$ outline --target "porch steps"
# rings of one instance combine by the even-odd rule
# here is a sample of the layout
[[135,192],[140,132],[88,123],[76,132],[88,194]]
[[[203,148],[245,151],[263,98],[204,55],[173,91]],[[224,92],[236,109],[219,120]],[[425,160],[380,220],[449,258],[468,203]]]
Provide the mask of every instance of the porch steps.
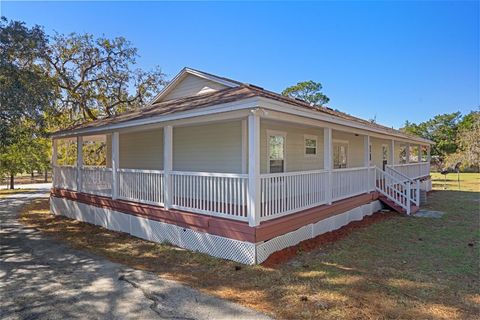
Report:
[[[393,210],[399,213],[406,214],[406,210],[387,197],[383,195],[380,195],[379,198],[380,201],[388,207]],[[419,209],[419,207],[414,205],[411,205],[411,210],[410,214],[412,214],[416,213]]]

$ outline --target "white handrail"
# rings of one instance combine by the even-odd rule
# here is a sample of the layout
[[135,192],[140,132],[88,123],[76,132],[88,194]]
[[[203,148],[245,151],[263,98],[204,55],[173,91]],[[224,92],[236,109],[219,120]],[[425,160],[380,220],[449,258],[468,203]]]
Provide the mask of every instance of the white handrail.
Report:
[[177,175],[190,176],[194,176],[213,177],[217,177],[236,178],[248,178],[247,174],[226,173],[208,172],[199,172],[179,171],[171,171],[171,174]]
[[302,175],[320,173],[324,173],[328,171],[326,170],[312,170],[310,171],[295,171],[289,172],[273,173],[261,174],[260,177],[263,178],[280,177],[284,177]]
[[411,188],[412,186],[415,188],[411,189],[411,199],[418,207],[420,204],[420,186],[418,178],[417,179],[413,179],[409,177],[403,173],[395,169],[394,167],[390,166],[386,166],[386,172],[389,173],[394,176],[399,176],[403,178],[405,183],[406,182],[410,183]]
[[385,167],[389,168],[394,169],[399,172],[400,172],[406,176],[413,180],[424,177],[428,176],[430,172],[430,163],[428,162],[414,162],[416,163],[400,164],[388,165]]
[[382,170],[375,166],[376,178],[376,190],[398,205],[402,207],[406,211],[407,215],[410,215],[411,209],[411,184],[400,180],[396,178],[392,175]]
[[124,168],[120,168],[116,170],[118,171],[116,172],[122,172],[139,173],[163,173],[163,170],[159,170],[145,169],[132,169]]
[[425,165],[429,163],[427,162],[410,162],[412,163],[395,164],[391,165],[387,165],[387,166],[396,167],[403,167],[410,166],[421,165]]

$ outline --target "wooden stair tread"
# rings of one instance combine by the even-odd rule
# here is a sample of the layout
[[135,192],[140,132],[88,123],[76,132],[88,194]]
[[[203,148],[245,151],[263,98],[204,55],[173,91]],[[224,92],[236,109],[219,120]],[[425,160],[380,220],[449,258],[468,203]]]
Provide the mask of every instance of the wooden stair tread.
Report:
[[[384,195],[380,195],[379,198],[379,200],[390,208],[397,212],[404,214],[406,213],[406,210],[404,208],[397,204],[395,202]],[[415,205],[411,205],[410,210],[410,214],[416,213],[419,209],[419,207]]]

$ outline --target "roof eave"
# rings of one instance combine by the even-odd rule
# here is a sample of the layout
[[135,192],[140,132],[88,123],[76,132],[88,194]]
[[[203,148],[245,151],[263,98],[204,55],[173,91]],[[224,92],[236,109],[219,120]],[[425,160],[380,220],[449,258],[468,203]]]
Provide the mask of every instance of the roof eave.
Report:
[[[413,137],[399,133],[389,132],[380,128],[376,129],[351,120],[341,118],[336,116],[321,112],[294,105],[288,103],[265,97],[260,97],[260,102],[263,102],[262,106],[264,106],[266,101],[271,105],[267,106],[268,109],[272,105],[278,105],[285,108],[278,110],[279,111],[294,114],[323,121],[337,124],[359,129],[366,131],[373,132],[403,139],[415,141],[426,144],[434,144],[434,142],[430,140],[419,137]],[[289,112],[289,109],[293,109],[297,112]]]

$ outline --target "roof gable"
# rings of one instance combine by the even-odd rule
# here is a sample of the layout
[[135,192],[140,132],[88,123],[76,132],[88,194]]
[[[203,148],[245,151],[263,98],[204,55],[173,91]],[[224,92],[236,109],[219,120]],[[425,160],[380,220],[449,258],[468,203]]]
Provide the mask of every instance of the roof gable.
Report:
[[170,100],[195,96],[213,92],[225,89],[239,86],[241,83],[233,80],[217,76],[189,68],[184,68],[180,73],[175,76],[172,80],[153,100],[151,104],[154,104]]

